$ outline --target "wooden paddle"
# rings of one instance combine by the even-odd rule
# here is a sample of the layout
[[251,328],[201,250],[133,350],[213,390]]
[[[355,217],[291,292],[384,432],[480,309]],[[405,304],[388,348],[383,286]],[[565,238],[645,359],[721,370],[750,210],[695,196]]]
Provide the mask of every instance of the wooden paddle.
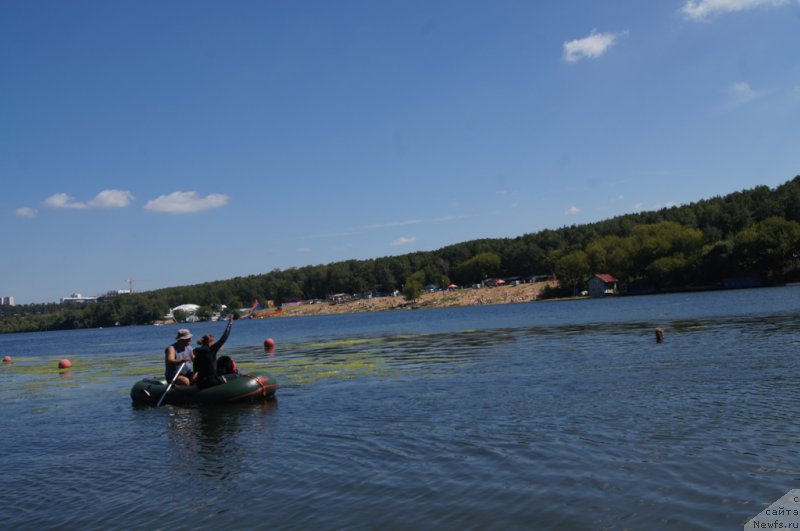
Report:
[[187,361],[184,361],[181,365],[170,383],[165,391],[161,396],[156,406],[159,407],[176,380],[179,375],[180,377],[183,367],[186,365]]

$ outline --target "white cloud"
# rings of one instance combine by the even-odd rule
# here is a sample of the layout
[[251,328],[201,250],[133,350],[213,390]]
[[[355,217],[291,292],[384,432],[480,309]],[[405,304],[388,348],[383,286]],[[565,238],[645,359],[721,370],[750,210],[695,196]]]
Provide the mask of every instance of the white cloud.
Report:
[[687,0],[681,9],[685,18],[697,21],[707,21],[711,16],[722,15],[728,13],[742,11],[764,6],[779,6],[787,3],[787,0]]
[[32,208],[25,207],[19,208],[15,211],[16,216],[20,217],[31,218],[35,217],[38,211]]
[[465,216],[455,216],[451,215],[438,218],[424,219],[410,219],[402,221],[396,221],[377,224],[371,224],[364,227],[367,229],[376,229],[387,228],[411,225],[425,223],[433,223],[449,221],[461,219]]
[[365,229],[375,229],[397,227],[423,223],[426,221],[419,219],[408,219],[410,220],[388,222],[384,223],[366,225]]
[[617,33],[598,33],[594,29],[589,36],[582,39],[578,39],[564,42],[563,47],[564,52],[563,57],[566,62],[576,62],[582,59],[589,58],[597,58],[605,54],[610,47],[615,44],[619,37],[627,35],[628,31]]
[[195,213],[224,206],[229,202],[229,197],[223,194],[211,194],[205,197],[200,197],[195,191],[187,192],[178,191],[168,195],[163,195],[147,202],[144,208],[151,211],[156,212],[174,214],[186,214]]
[[56,193],[45,199],[44,204],[51,208],[65,208],[82,209],[88,206],[84,203],[75,201],[75,198],[65,193]]
[[737,82],[728,87],[726,91],[728,98],[728,105],[734,107],[744,105],[752,101],[760,96],[758,92],[752,89],[748,83],[744,82]]
[[570,215],[575,215],[581,212],[581,209],[575,206],[572,206],[565,210],[565,214]]
[[451,215],[438,218],[422,219],[409,219],[401,221],[394,221],[382,223],[377,223],[345,229],[339,231],[315,235],[312,237],[323,238],[349,236],[371,230],[400,227],[419,224],[437,223],[458,220],[468,217],[464,215]]
[[128,206],[134,197],[129,191],[117,190],[103,190],[95,196],[95,198],[87,203],[78,201],[73,197],[65,193],[57,193],[52,195],[45,199],[44,204],[51,208],[69,208],[76,209],[97,208],[118,208]]
[[396,246],[400,246],[410,244],[415,242],[416,241],[416,237],[409,237],[411,238],[404,237],[399,238],[399,239],[392,241],[391,245]]
[[94,199],[89,202],[89,206],[101,208],[118,208],[127,207],[135,198],[130,191],[116,190],[104,190],[97,194]]

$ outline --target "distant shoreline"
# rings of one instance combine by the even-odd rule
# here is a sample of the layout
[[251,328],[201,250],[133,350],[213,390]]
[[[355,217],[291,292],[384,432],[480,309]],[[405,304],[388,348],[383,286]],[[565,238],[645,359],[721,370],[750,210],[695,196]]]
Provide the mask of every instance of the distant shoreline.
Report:
[[542,290],[549,286],[557,286],[557,281],[550,281],[515,285],[478,288],[464,288],[423,293],[418,300],[406,301],[402,295],[362,299],[356,299],[335,303],[328,302],[306,303],[257,311],[250,319],[268,319],[317,315],[346,314],[387,311],[472,306],[529,302],[537,300]]

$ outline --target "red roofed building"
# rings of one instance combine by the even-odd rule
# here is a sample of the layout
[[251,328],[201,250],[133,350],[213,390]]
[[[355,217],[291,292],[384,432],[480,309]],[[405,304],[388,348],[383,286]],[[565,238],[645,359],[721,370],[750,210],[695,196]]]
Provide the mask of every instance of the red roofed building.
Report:
[[617,284],[618,280],[609,274],[595,274],[589,281],[589,295],[592,297],[602,297],[606,295],[617,295]]

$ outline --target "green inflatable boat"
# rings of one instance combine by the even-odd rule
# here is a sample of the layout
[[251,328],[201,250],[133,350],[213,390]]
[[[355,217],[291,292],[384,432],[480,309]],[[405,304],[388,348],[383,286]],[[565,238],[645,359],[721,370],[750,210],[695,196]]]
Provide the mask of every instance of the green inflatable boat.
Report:
[[[226,383],[203,389],[193,386],[183,386],[175,385],[171,386],[162,404],[184,405],[189,404],[205,404],[210,403],[217,404],[250,401],[267,398],[274,395],[278,387],[277,381],[270,373],[264,373],[260,375],[233,374],[225,375]],[[168,386],[167,380],[162,377],[142,379],[133,386],[130,393],[132,401],[136,404],[156,406]]]

